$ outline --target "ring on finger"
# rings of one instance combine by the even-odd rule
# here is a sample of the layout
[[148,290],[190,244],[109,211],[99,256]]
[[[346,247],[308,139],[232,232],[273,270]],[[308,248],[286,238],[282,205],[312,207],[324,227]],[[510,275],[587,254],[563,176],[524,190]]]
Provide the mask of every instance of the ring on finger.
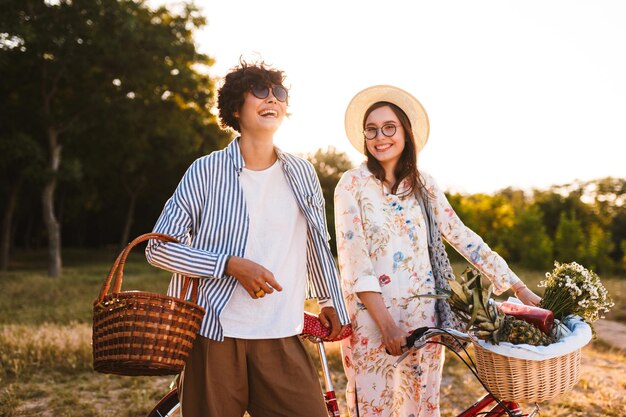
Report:
[[261,287],[259,290],[255,292],[255,296],[259,298],[262,298],[265,294],[264,290]]

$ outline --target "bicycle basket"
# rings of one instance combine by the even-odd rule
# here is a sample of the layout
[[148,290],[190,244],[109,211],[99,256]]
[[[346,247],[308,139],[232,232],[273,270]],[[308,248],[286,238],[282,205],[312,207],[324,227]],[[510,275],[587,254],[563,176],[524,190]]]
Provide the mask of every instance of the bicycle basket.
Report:
[[521,402],[539,402],[553,399],[571,390],[578,381],[580,376],[581,353],[582,349],[591,339],[591,327],[579,318],[574,317],[563,323],[562,328],[566,330],[566,334],[553,344],[546,346],[531,347],[527,345],[511,345],[504,342],[497,346],[478,340],[473,340],[477,371],[481,380],[493,394],[502,400]]
[[[156,239],[171,242],[178,242],[175,238],[163,234],[150,233],[142,235],[130,242],[117,258],[104,282],[98,298],[94,303],[93,314],[93,352],[94,370],[103,373],[134,376],[143,375],[170,375],[180,373],[183,367],[204,316],[205,310],[195,303],[197,297],[198,279],[186,278],[180,298],[140,291],[121,291],[123,271],[127,256],[135,245],[149,239]],[[183,300],[191,282],[191,302]],[[107,294],[114,274],[116,278],[111,293]]]
[[477,370],[480,378],[494,395],[503,401],[528,402],[538,402],[550,400],[571,390],[578,381],[581,357],[581,350],[579,349],[565,355],[540,361],[520,359],[501,355],[490,351],[477,344],[474,344]]

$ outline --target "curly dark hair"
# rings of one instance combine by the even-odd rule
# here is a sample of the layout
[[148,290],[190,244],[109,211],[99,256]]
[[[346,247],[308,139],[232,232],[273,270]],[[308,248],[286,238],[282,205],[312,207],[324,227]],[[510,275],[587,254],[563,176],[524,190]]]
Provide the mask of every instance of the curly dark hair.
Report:
[[264,62],[249,63],[240,58],[239,65],[233,68],[226,76],[223,84],[218,91],[218,99],[219,121],[222,128],[231,128],[240,133],[240,127],[239,120],[232,114],[240,110],[244,102],[244,93],[248,91],[252,85],[258,84],[273,85],[283,85],[285,77],[284,72],[271,67]]

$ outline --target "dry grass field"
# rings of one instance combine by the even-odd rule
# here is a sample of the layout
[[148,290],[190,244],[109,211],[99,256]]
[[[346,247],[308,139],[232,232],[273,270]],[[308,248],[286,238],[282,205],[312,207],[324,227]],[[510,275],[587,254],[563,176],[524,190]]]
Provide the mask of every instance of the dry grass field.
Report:
[[[100,374],[92,370],[91,345],[91,308],[115,253],[75,251],[66,253],[66,264],[63,277],[55,280],[46,276],[43,254],[21,255],[13,265],[14,272],[0,273],[0,391],[0,416],[118,416],[143,417],[168,389],[173,377],[124,377]],[[597,416],[622,417],[626,415],[626,352],[608,344],[600,338],[584,348],[580,381],[571,393],[541,405],[542,416]],[[457,358],[448,355],[442,387],[442,417],[452,417],[483,393],[479,385]],[[139,252],[132,255],[125,270],[123,290],[138,289],[163,293],[167,285],[168,274],[148,266]],[[335,386],[344,415],[343,392],[345,385],[338,346],[334,343],[326,345]],[[625,322],[624,305],[620,297],[626,289],[626,279],[618,277],[603,278],[617,302],[611,318]],[[517,270],[531,286],[542,278],[542,274]],[[317,353],[311,344],[311,354],[317,363]]]

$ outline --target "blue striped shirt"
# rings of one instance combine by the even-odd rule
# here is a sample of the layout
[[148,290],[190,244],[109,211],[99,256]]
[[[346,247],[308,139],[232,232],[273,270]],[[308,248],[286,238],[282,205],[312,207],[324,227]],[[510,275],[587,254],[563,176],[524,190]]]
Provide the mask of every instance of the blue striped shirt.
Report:
[[[198,159],[189,167],[171,198],[166,203],[153,231],[175,237],[182,243],[169,243],[150,239],[146,248],[146,258],[152,265],[174,272],[167,294],[177,296],[182,290],[184,276],[204,278],[200,280],[198,302],[206,311],[199,333],[203,336],[220,341],[224,339],[219,319],[237,284],[236,278],[225,274],[225,264],[228,256],[244,256],[249,228],[249,220],[244,195],[239,182],[239,176],[244,166],[244,162],[239,146],[239,140],[235,139],[224,149]],[[347,324],[349,320],[339,281],[337,268],[328,243],[329,239],[324,208],[324,202],[318,178],[311,163],[275,148],[277,155],[288,183],[307,222],[308,230],[306,259],[308,275],[306,298],[331,299],[342,324]]]

